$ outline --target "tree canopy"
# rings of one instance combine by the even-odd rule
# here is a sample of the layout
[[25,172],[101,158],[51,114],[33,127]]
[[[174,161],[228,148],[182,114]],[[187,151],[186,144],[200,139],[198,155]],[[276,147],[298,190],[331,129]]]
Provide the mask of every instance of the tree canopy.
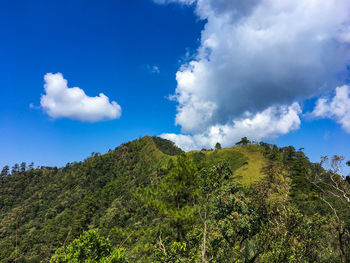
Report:
[[248,139],[247,137],[243,137],[243,139],[242,137],[240,141],[235,144],[237,145],[246,145],[251,143]]

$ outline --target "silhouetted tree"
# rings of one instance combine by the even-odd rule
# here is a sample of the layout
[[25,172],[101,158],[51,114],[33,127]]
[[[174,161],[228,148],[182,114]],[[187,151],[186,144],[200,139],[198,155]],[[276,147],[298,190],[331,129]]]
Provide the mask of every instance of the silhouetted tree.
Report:
[[0,174],[0,177],[4,177],[8,175],[9,170],[9,166],[7,165],[5,165],[2,170]]
[[12,174],[20,172],[19,171],[19,165],[16,163],[12,168],[11,172]]
[[218,150],[222,148],[220,143],[218,141],[215,146],[215,150]]
[[31,162],[28,167],[29,170],[33,170],[34,168],[34,162]]
[[237,145],[245,145],[250,144],[250,142],[247,137],[243,137],[243,139],[242,137],[240,141],[235,144]]
[[20,165],[20,172],[25,172],[26,170],[26,163],[24,162],[23,161]]

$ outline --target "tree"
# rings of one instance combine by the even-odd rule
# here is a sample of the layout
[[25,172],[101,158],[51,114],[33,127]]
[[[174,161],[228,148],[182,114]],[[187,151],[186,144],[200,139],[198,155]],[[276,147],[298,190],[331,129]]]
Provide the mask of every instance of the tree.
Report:
[[[254,261],[258,254],[254,244],[251,239],[254,235],[259,225],[257,213],[252,209],[248,199],[240,187],[233,182],[231,182],[215,195],[212,206],[212,216],[208,226],[210,233],[208,236],[208,241],[210,249],[208,252],[209,258],[215,258],[216,262],[254,262]],[[231,259],[233,261],[227,261],[227,259]]]
[[26,170],[26,163],[24,162],[23,161],[20,165],[20,172],[25,172]]
[[80,237],[76,239],[70,244],[57,249],[55,253],[52,257],[50,261],[52,263],[71,263],[88,262],[93,263],[97,262],[106,263],[124,263],[128,262],[123,249],[117,249],[113,250],[109,241],[103,237],[99,235],[97,230],[90,230],[83,233]]
[[[338,233],[339,248],[342,256],[342,262],[350,262],[350,223],[349,219],[350,209],[350,185],[342,173],[342,164],[344,160],[343,156],[334,155],[332,158],[330,164],[327,156],[322,157],[318,169],[313,173],[308,176],[308,180],[319,190],[320,199],[330,208],[333,213],[337,223],[336,223],[335,227]],[[348,212],[343,213],[344,208]],[[328,170],[323,169],[324,165]]]
[[213,205],[210,201],[213,195],[215,195],[217,191],[220,187],[224,179],[228,179],[232,172],[228,163],[227,162],[223,162],[216,165],[214,165],[208,168],[203,168],[200,173],[201,173],[201,193],[199,214],[203,224],[203,238],[201,247],[202,263],[207,262],[206,258],[207,250],[208,228],[208,215],[211,211],[213,209]]
[[176,238],[176,242],[181,242],[195,219],[195,214],[191,204],[194,204],[199,195],[198,188],[198,171],[194,163],[184,154],[178,155],[175,163],[171,160],[168,165],[168,172],[163,179],[157,188],[145,188],[141,190],[140,197],[148,208],[162,216],[167,220],[171,228],[175,228]]
[[245,145],[250,144],[250,141],[246,138],[248,137],[243,137],[243,139],[242,137],[240,141],[235,144],[237,145]]
[[0,174],[0,177],[4,177],[8,175],[9,170],[9,166],[7,165],[5,165],[2,170]]
[[34,162],[31,162],[28,167],[29,170],[33,170],[34,168]]
[[11,173],[14,174],[19,172],[19,165],[16,163],[12,168]]
[[259,262],[335,262],[336,256],[329,244],[328,240],[332,235],[334,231],[328,232],[326,217],[321,217],[317,214],[309,217],[301,213],[291,201],[291,192],[292,182],[287,171],[283,165],[279,166],[275,165],[270,167],[266,172],[266,177],[258,183],[252,194],[253,199],[252,202],[258,211],[260,224],[258,234],[253,238],[257,248],[258,248]]
[[218,150],[222,148],[220,143],[218,141],[215,146],[215,150]]
[[199,176],[198,169],[190,158],[186,154],[181,154],[176,156],[176,161],[170,159],[163,175],[160,176],[157,184],[147,187],[141,188],[137,194],[138,199],[145,204],[149,214],[155,214],[157,218],[161,218],[161,223],[152,228],[151,234],[155,239],[154,246],[152,250],[152,260],[149,262],[191,262],[192,255],[191,249],[187,249],[187,245],[188,237],[198,219],[196,212],[196,205],[200,195],[199,186]]
[[[347,181],[350,185],[350,175],[348,175],[345,177],[345,181]],[[345,165],[350,166],[350,160],[345,163],[347,164]]]

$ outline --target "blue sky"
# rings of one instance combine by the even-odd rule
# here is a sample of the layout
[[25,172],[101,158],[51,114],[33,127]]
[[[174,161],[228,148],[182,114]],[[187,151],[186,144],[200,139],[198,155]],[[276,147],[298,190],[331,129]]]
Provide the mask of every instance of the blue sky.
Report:
[[[0,45],[0,68],[2,100],[0,107],[0,165],[34,161],[38,165],[54,165],[61,166],[68,162],[82,160],[93,152],[105,152],[127,141],[146,135],[161,135],[166,138],[173,138],[176,143],[185,148],[210,147],[214,140],[222,141],[225,147],[234,144],[234,139],[242,134],[236,130],[248,121],[254,122],[249,130],[241,129],[242,133],[280,145],[293,145],[297,148],[303,147],[313,161],[318,161],[321,155],[343,154],[350,159],[350,135],[346,128],[347,119],[333,112],[330,103],[335,95],[335,88],[347,84],[347,71],[341,69],[345,61],[331,61],[319,55],[326,51],[336,52],[336,47],[320,46],[320,53],[313,54],[309,64],[316,68],[314,63],[331,65],[338,70],[327,74],[329,67],[317,69],[310,79],[297,70],[293,71],[295,81],[289,76],[283,79],[284,71],[274,73],[275,90],[260,88],[270,86],[272,77],[257,66],[273,59],[257,54],[252,61],[247,57],[236,56],[243,50],[232,49],[221,41],[238,33],[225,30],[232,24],[222,24],[220,29],[215,28],[223,15],[219,8],[209,0],[206,12],[197,2],[184,0],[181,4],[147,0],[109,1],[67,0],[4,1],[0,10],[0,27],[2,38]],[[62,109],[56,110],[54,116],[50,108],[41,101],[41,96],[46,94],[50,100],[59,100],[44,89],[44,76],[48,73],[59,73],[68,81],[68,87],[80,87],[88,97],[95,97],[102,93],[121,107],[121,118],[106,115],[96,122],[85,121],[83,115],[62,115]],[[239,87],[234,86],[230,71],[237,72],[237,64],[226,68],[232,61],[239,61],[241,69],[245,60],[248,66],[242,75],[236,75],[246,87],[237,101]],[[260,115],[268,118],[271,126],[281,127],[262,134],[265,129],[259,122],[258,127],[254,126]],[[234,10],[249,18],[253,15],[251,9],[225,6],[225,10]],[[315,108],[318,99],[328,95],[329,103]],[[286,59],[271,66],[289,63],[295,67],[300,64]],[[332,21],[332,14],[327,13],[329,21],[334,22],[333,30],[342,21]],[[307,86],[317,85],[321,87],[325,83],[332,83],[322,90]],[[218,138],[212,135],[213,126],[220,130]],[[289,122],[286,127],[281,124],[280,117]],[[188,82],[188,76],[196,78],[194,82]],[[270,95],[262,98],[258,91]],[[206,73],[205,78],[201,76],[203,67]],[[221,57],[224,50],[229,58]],[[319,33],[320,28],[309,27]],[[68,111],[69,104],[61,106]],[[306,21],[306,25],[313,25],[311,21]],[[240,43],[234,37],[232,43]],[[300,45],[300,41],[295,41],[295,46]],[[295,88],[302,83],[305,87]],[[262,83],[257,90],[256,83]],[[249,82],[254,77],[254,83]]]

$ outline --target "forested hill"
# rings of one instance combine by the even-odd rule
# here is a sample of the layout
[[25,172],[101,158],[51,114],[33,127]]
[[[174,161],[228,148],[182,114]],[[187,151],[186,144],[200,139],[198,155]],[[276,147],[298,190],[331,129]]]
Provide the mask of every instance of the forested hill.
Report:
[[95,153],[82,162],[69,163],[64,168],[52,168],[48,167],[21,169],[16,168],[11,174],[0,177],[0,262],[93,262],[350,262],[350,209],[348,199],[349,183],[335,173],[342,160],[333,160],[333,171],[326,171],[318,164],[311,163],[303,152],[290,146],[281,148],[266,143],[252,144],[243,139],[238,146],[222,149],[218,144],[215,150],[194,151],[185,153],[168,140],[148,136],[122,145],[102,155]]

